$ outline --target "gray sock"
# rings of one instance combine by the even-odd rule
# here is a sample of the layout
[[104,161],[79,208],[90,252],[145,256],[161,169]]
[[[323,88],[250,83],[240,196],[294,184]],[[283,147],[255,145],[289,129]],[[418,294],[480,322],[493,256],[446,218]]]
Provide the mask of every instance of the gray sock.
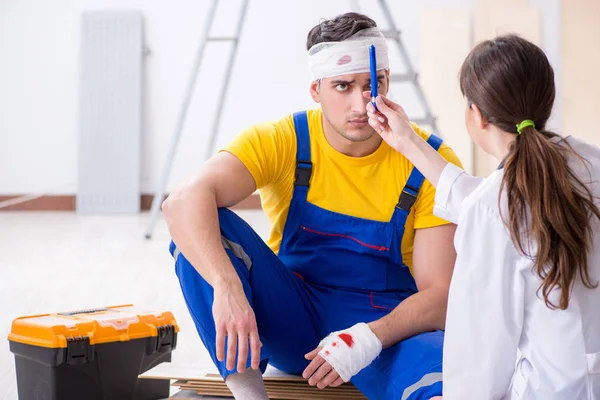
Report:
[[227,376],[225,382],[232,393],[235,399],[244,400],[268,400],[268,398],[263,379],[262,374],[260,370],[247,369],[242,373],[238,373]]

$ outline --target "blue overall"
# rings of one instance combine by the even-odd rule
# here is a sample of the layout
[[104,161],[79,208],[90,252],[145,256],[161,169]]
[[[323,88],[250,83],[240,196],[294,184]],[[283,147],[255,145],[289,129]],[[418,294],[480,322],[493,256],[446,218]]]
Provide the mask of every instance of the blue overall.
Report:
[[[408,267],[402,262],[401,243],[407,217],[425,178],[414,168],[400,197],[390,222],[374,221],[331,212],[306,201],[312,169],[309,134],[306,112],[298,112],[294,116],[298,148],[295,186],[278,256],[273,252],[250,226],[230,210],[222,208],[218,212],[223,244],[240,278],[246,295],[255,314],[261,343],[261,370],[265,370],[267,363],[285,372],[300,375],[309,363],[303,356],[316,348],[321,339],[333,331],[345,329],[359,322],[367,323],[383,317],[409,296],[418,291]],[[442,394],[442,357],[443,331],[421,333],[383,350],[378,358],[350,380],[369,399],[397,399],[408,400],[425,399]],[[225,362],[217,361],[215,343],[216,332],[212,313],[213,289],[199,274],[171,241],[170,251],[175,258],[176,271],[186,303],[202,340],[223,378],[234,372],[226,369]],[[427,142],[437,150],[442,140],[432,134]]]

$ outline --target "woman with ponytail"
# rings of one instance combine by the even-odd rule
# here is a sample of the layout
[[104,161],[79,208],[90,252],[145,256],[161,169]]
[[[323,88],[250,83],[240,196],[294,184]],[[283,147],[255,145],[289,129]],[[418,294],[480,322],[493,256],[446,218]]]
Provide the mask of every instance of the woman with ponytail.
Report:
[[446,161],[415,133],[401,106],[381,96],[376,101],[377,110],[368,103],[369,122],[390,145],[403,154],[436,186],[436,214],[458,224],[455,240],[457,258],[449,294],[444,351],[444,400],[465,399],[528,399],[559,400],[600,399],[600,202],[600,149],[572,136],[561,137],[546,128],[555,98],[554,73],[545,55],[539,47],[517,36],[509,35],[480,43],[468,55],[460,71],[460,87],[466,102],[465,118],[467,130],[477,146],[498,159],[500,167],[486,179],[471,176]]

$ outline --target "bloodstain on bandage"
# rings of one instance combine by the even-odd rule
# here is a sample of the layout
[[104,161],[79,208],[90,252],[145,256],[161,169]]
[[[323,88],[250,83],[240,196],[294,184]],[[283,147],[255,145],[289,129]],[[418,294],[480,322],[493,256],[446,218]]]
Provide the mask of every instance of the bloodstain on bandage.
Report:
[[346,333],[344,333],[337,335],[351,348],[353,345],[353,340],[352,336]]
[[325,354],[327,356],[331,355],[330,354],[329,351],[325,351],[324,355]]
[[333,347],[337,346],[337,342],[333,342],[332,345]]
[[345,55],[338,59],[338,60],[336,64],[338,65],[342,65],[350,63],[352,60],[351,56],[349,55]]

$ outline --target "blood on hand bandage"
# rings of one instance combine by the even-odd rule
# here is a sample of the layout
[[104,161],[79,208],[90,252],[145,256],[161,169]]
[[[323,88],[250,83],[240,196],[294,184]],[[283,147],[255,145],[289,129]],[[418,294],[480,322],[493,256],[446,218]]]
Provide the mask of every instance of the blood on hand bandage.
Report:
[[359,323],[346,330],[334,332],[323,339],[319,345],[323,348],[317,353],[331,365],[346,383],[355,375],[370,364],[382,352],[382,343],[365,323]]
[[348,74],[362,73],[370,71],[370,61],[369,46],[374,45],[376,49],[377,70],[389,69],[388,48],[387,41],[377,27],[361,30],[346,40],[338,42],[324,42],[316,44],[308,50],[308,62],[312,81],[324,78]]

